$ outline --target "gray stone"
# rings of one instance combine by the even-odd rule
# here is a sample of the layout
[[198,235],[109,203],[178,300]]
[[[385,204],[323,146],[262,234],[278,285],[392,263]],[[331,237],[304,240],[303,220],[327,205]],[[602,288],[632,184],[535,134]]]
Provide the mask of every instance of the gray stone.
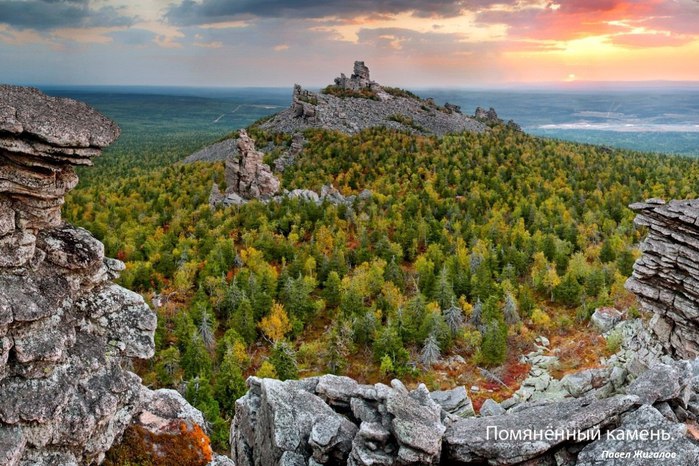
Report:
[[15,227],[15,211],[11,207],[11,203],[8,201],[0,198],[0,237],[4,236],[14,231]]
[[235,462],[231,459],[225,456],[215,453],[214,452],[212,459],[212,461],[206,466],[236,466]]
[[595,310],[590,319],[590,322],[602,333],[609,332],[621,319],[623,315],[621,312],[613,308],[603,307]]
[[448,413],[463,417],[475,416],[475,412],[473,405],[466,391],[465,387],[460,386],[450,390],[430,392],[430,396],[436,403],[440,405],[442,409]]
[[26,439],[23,435],[21,429],[13,427],[0,426],[0,464],[8,466],[16,466],[19,462],[25,449]]
[[[320,463],[346,461],[351,449],[352,441],[358,428],[343,416],[335,412],[319,397],[304,389],[312,387],[293,381],[282,382],[270,379],[253,379],[248,382],[251,390],[245,397],[237,402],[232,431],[232,457],[236,464],[279,464],[284,455],[296,462],[299,456],[305,465],[311,451],[314,460]],[[249,417],[252,412],[256,413],[253,418]]]
[[484,417],[489,416],[497,416],[505,414],[505,410],[499,403],[489,398],[484,401],[481,407],[479,412],[480,416]]
[[550,450],[564,441],[560,438],[526,441],[509,441],[499,440],[488,434],[488,428],[497,427],[500,431],[519,432],[523,430],[542,431],[549,429],[556,431],[584,431],[588,429],[601,428],[610,424],[616,416],[626,411],[638,402],[638,398],[631,396],[618,396],[607,399],[590,401],[584,399],[559,402],[522,410],[515,413],[499,416],[462,419],[448,425],[444,439],[444,453],[443,460],[459,463],[471,463],[491,461],[496,464],[513,464],[534,458]]
[[398,458],[401,464],[432,464],[439,461],[442,445],[442,436],[445,431],[445,426],[441,423],[440,406],[429,397],[429,393],[423,384],[407,395],[401,390],[393,390],[389,395],[386,401],[386,411],[393,415],[392,426],[392,431],[399,445]]
[[442,135],[453,132],[469,131],[482,132],[487,130],[486,125],[451,108],[438,107],[433,101],[409,96],[401,96],[388,93],[377,83],[369,79],[369,70],[363,62],[355,62],[355,73],[348,79],[344,74],[335,80],[335,86],[345,90],[362,92],[374,98],[349,97],[341,98],[333,95],[309,92],[298,85],[294,86],[291,106],[261,124],[260,128],[271,132],[298,133],[309,128],[321,128],[353,134],[367,128],[382,126],[412,133]]
[[151,390],[143,386],[140,395],[144,409],[141,411],[136,420],[139,425],[155,435],[170,432],[172,428],[172,420],[181,420],[189,424],[195,424],[199,426],[206,426],[206,422],[202,413],[187,402],[180,393],[174,390],[168,389]]
[[122,263],[104,258],[104,246],[87,231],[62,223],[60,212],[66,194],[78,181],[73,165],[91,165],[90,159],[119,135],[118,127],[88,106],[70,99],[49,97],[34,89],[0,85],[0,464],[41,466],[97,464],[141,408],[140,379],[122,367],[129,357],[151,357],[154,347],[155,317],[141,296],[110,283],[124,267]]
[[273,174],[269,166],[263,163],[263,153],[255,148],[254,141],[250,138],[245,130],[240,130],[237,146],[238,151],[237,155],[227,158],[225,166],[225,172],[227,187],[226,194],[234,193],[245,199],[268,199],[279,191],[280,182]]
[[699,271],[696,265],[699,260],[699,199],[685,200],[675,200],[665,203],[654,198],[653,202],[636,203],[629,206],[638,213],[634,224],[648,228],[648,235],[641,244],[642,256],[634,265],[633,275],[626,281],[626,288],[637,296],[642,308],[654,314],[650,326],[666,349],[679,358],[692,359],[699,356],[699,328],[695,325],[699,314],[699,288],[697,278]]
[[[596,466],[602,464],[610,466],[639,466],[656,465],[679,466],[691,466],[699,464],[699,447],[686,438],[686,425],[672,422],[668,420],[652,406],[644,405],[637,410],[622,417],[621,425],[608,436],[603,435],[601,439],[586,446],[578,456],[578,466]],[[659,437],[651,437],[630,439],[626,432],[637,434],[642,431],[648,431]],[[613,459],[608,458],[601,463],[604,452],[614,452],[624,455],[629,454],[626,458]],[[676,454],[674,458],[658,458],[651,455],[664,452]],[[663,439],[660,434],[668,435],[670,439]]]
[[680,397],[682,390],[682,386],[680,383],[680,371],[673,367],[663,364],[656,364],[641,375],[626,388],[626,393],[638,396],[642,404],[652,404],[661,401],[666,401]]
[[120,132],[117,125],[84,103],[65,98],[50,97],[33,88],[5,85],[0,85],[0,131],[19,137],[30,139],[36,138],[54,146],[63,147],[92,147],[101,148],[109,145],[118,137]]
[[580,397],[594,389],[598,389],[606,384],[610,381],[610,370],[606,368],[600,369],[590,369],[567,375],[561,379],[561,383],[564,389],[573,397]]

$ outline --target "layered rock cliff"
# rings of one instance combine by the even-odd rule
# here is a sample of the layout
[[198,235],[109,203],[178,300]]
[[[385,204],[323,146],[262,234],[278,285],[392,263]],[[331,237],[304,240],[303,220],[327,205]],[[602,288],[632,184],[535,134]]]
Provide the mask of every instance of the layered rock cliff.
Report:
[[153,335],[156,325],[155,315],[139,295],[112,283],[124,266],[122,262],[104,257],[104,246],[87,231],[64,223],[60,212],[64,196],[78,181],[73,165],[86,165],[119,135],[119,127],[86,105],[73,100],[49,97],[34,89],[0,85],[0,463],[4,465],[72,465],[97,463],[140,408],[141,386],[139,377],[121,367],[124,359],[152,357],[154,350]]
[[699,200],[678,200],[667,203],[658,199],[651,199],[645,202],[633,204],[629,207],[638,212],[635,222],[636,225],[648,228],[648,235],[641,245],[642,257],[635,263],[632,277],[627,282],[626,287],[637,295],[642,307],[646,310],[655,313],[649,325],[659,340],[672,354],[682,358],[696,358],[699,354]]

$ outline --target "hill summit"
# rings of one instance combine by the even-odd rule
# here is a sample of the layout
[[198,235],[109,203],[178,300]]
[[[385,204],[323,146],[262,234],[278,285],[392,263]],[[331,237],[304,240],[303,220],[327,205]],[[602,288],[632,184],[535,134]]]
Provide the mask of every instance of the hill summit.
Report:
[[406,90],[381,85],[371,79],[369,69],[363,61],[355,61],[353,73],[349,78],[344,74],[334,79],[334,83],[316,93],[303,88],[297,83],[294,87],[291,106],[259,125],[261,129],[272,132],[292,133],[310,128],[323,128],[353,134],[370,127],[383,126],[423,134],[443,135],[447,133],[464,131],[481,132],[487,130],[484,123],[463,114],[458,106],[447,103],[443,106],[439,106],[431,99],[423,99]]

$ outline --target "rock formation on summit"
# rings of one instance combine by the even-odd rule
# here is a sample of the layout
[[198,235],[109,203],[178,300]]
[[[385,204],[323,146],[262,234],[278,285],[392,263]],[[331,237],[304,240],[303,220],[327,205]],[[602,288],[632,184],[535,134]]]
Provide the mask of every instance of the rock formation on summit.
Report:
[[354,73],[348,78],[343,74],[334,80],[334,84],[317,93],[304,89],[299,85],[294,86],[291,106],[259,125],[261,129],[273,132],[295,133],[310,128],[319,128],[339,131],[352,134],[367,128],[382,126],[423,134],[443,135],[448,133],[465,131],[482,132],[487,129],[486,125],[461,113],[457,106],[452,105],[440,107],[431,99],[422,99],[406,91],[382,86],[370,79],[369,69],[361,60],[354,63]]
[[34,89],[2,85],[0,89],[0,462],[4,465],[72,465],[98,463],[140,408],[142,391],[139,377],[121,367],[121,361],[130,358],[150,358],[154,351],[155,315],[139,295],[112,283],[124,266],[122,262],[104,257],[104,246],[87,231],[64,223],[60,214],[63,196],[78,183],[73,165],[86,165],[120,134],[116,125],[86,105],[70,99],[49,97]]
[[334,82],[337,87],[346,90],[359,91],[365,89],[369,89],[375,91],[380,91],[381,87],[375,82],[370,80],[370,71],[363,61],[355,61],[353,73],[350,78],[347,78],[344,73],[341,73],[340,77],[335,78]]
[[699,356],[699,200],[677,200],[667,203],[658,199],[651,199],[645,202],[633,204],[629,207],[638,212],[634,224],[648,228],[648,236],[641,245],[642,257],[635,263],[632,277],[627,282],[626,287],[637,295],[643,309],[655,313],[649,325],[662,344],[675,355],[682,358],[694,358]]

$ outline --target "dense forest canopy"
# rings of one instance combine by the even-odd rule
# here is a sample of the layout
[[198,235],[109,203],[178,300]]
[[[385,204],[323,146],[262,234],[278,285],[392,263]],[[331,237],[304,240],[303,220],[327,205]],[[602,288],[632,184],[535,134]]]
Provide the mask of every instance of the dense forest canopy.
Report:
[[[69,221],[89,229],[105,244],[108,254],[127,262],[120,283],[144,294],[158,310],[157,357],[137,366],[147,385],[185,388],[187,398],[204,412],[213,427],[213,444],[224,448],[235,399],[245,392],[244,377],[250,374],[286,379],[328,372],[351,375],[369,383],[397,376],[427,382],[430,388],[460,384],[490,386],[482,374],[496,374],[508,387],[490,387],[511,394],[524,372],[517,359],[539,334],[579,338],[594,308],[613,304],[635,313],[633,299],[622,287],[639,252],[635,249],[643,233],[634,228],[628,203],[652,197],[686,198],[698,195],[699,164],[693,159],[643,154],[539,138],[499,126],[484,134],[455,134],[440,138],[418,136],[377,128],[353,136],[317,130],[306,131],[307,144],[297,163],[282,174],[282,188],[318,189],[329,182],[346,195],[369,189],[373,195],[348,206],[303,202],[296,199],[215,209],[207,203],[213,180],[223,183],[223,164],[175,164],[149,170],[128,170],[135,159],[109,162],[119,176],[104,173],[90,178],[69,196],[64,211]],[[147,167],[171,158],[150,147],[142,153]],[[259,146],[274,137],[252,129]]]

